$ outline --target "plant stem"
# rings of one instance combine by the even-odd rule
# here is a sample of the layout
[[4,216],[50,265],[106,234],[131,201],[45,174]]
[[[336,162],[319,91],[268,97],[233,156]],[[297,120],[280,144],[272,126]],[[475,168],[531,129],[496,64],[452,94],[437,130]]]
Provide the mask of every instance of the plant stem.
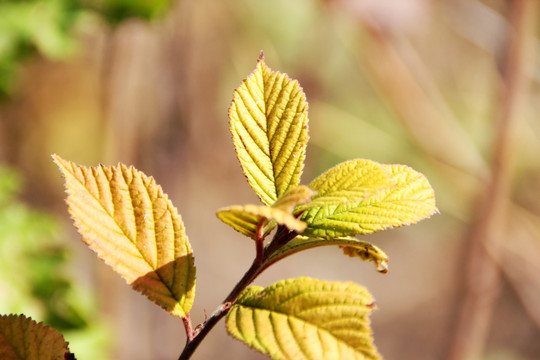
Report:
[[222,318],[227,314],[229,310],[243,290],[260,274],[264,268],[263,266],[263,262],[256,258],[251,266],[218,308],[211,316],[195,329],[194,333],[192,338],[187,340],[186,345],[178,360],[186,360],[190,358],[198,346],[210,331],[219,321]]
[[[210,331],[228,312],[239,296],[256,277],[267,268],[270,264],[265,263],[265,260],[286,243],[298,235],[296,232],[290,231],[283,225],[279,226],[271,242],[264,248],[263,226],[264,222],[262,220],[258,225],[257,229],[256,250],[256,256],[251,266],[218,308],[212,313],[210,317],[188,334],[186,344],[178,360],[188,360],[192,355],[198,346]],[[191,327],[190,321],[188,326]],[[185,323],[186,329],[188,328]]]
[[265,219],[263,219],[258,223],[257,227],[256,236],[256,255],[255,262],[257,262],[261,263],[263,259],[264,255],[264,233],[263,235],[264,229]]
[[192,339],[193,335],[193,331],[189,313],[183,318],[182,318],[185,329],[186,334],[188,341]]
[[282,225],[280,225],[277,230],[275,235],[271,242],[268,245],[265,250],[264,259],[266,259],[272,254],[280,248],[296,237],[298,233],[291,231],[286,227]]

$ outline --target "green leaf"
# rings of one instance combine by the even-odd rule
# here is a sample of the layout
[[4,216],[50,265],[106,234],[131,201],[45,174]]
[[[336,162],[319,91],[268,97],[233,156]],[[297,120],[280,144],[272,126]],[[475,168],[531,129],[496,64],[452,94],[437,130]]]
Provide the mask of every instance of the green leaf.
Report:
[[374,307],[373,299],[365,288],[350,282],[335,282],[304,278],[279,281],[265,289],[254,285],[244,291],[227,315],[226,325],[229,333],[249,346],[276,359],[288,359],[292,360],[309,359],[327,360],[350,359],[380,359],[372,340],[369,315]]
[[2,315],[0,318],[0,359],[7,360],[57,360],[74,359],[73,355],[69,352],[68,344],[63,337],[58,331],[51,327],[42,323],[37,323],[33,320],[22,315]]
[[363,241],[352,237],[346,238],[319,239],[315,238],[309,238],[302,236],[298,236],[272,254],[269,257],[265,262],[265,266],[267,267],[284,258],[304,250],[325,246],[340,246],[343,250],[344,254],[354,257],[358,257],[365,261],[372,261],[375,265],[378,272],[385,273],[388,271],[388,257],[380,248],[366,241]]
[[142,0],[102,0],[101,2],[93,1],[92,5],[105,15],[108,21],[114,23],[118,23],[130,18],[140,18],[146,20],[150,20],[163,15],[168,11],[172,2],[171,0],[154,0],[150,1]]
[[233,100],[229,109],[230,127],[236,151],[244,173],[250,185],[264,204],[271,205],[288,190],[298,186],[303,167],[308,136],[307,121],[307,104],[304,93],[296,80],[291,80],[287,75],[274,71],[267,67],[261,55],[254,71],[242,83],[234,92]]
[[121,164],[109,167],[101,166],[91,168],[77,165],[53,155],[54,160],[64,175],[69,211],[85,243],[102,259],[124,278],[132,287],[175,316],[185,317],[191,308],[193,302],[195,289],[195,269],[192,251],[181,218],[176,209],[161,188],[152,178],[135,169]]
[[234,206],[228,207],[218,210],[217,217],[225,223],[241,233],[255,240],[257,239],[257,229],[261,226],[261,237],[264,238],[277,224],[284,225],[289,229],[301,233],[308,225],[291,214],[296,205],[307,203],[314,192],[304,185],[300,185],[288,191],[275,202],[271,207],[254,205]]
[[295,210],[294,214],[301,214],[300,219],[308,223],[308,227],[302,235],[318,238],[329,238],[353,236],[357,234],[368,234],[389,228],[413,224],[437,212],[433,190],[425,176],[404,165],[384,165],[370,160],[358,159],[342,163],[324,173],[312,182],[309,187],[317,192],[310,203],[298,206]]

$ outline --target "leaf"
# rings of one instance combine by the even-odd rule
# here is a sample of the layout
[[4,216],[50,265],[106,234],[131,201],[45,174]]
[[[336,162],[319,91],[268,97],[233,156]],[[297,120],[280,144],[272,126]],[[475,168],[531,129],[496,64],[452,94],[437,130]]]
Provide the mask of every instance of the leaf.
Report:
[[312,182],[309,187],[317,192],[310,203],[298,206],[295,210],[295,214],[301,214],[300,219],[308,223],[308,227],[302,235],[318,238],[329,238],[353,236],[357,234],[368,234],[389,228],[412,224],[430,216],[438,211],[435,205],[434,192],[425,176],[404,165],[385,165],[369,160],[357,159],[342,163],[324,173]]
[[0,359],[7,360],[55,360],[74,359],[68,348],[68,344],[57,330],[43,323],[38,323],[31,319],[22,315],[12,315],[0,315]]
[[382,273],[388,273],[388,259],[385,253],[381,249],[374,245],[368,242],[364,242],[364,244],[356,243],[358,244],[352,244],[348,246],[341,245],[339,247],[343,249],[343,253],[351,257],[358,257],[365,261],[370,261],[374,262],[377,270]]
[[248,211],[245,207],[248,206],[256,207],[256,205],[251,205],[241,206],[231,206],[220,209],[216,214],[220,220],[242,234],[256,240],[257,238],[257,227],[264,218],[256,213]]
[[181,218],[176,209],[161,188],[152,178],[135,169],[121,164],[109,167],[101,166],[91,168],[77,165],[53,155],[54,160],[64,175],[69,211],[85,243],[102,259],[124,278],[132,287],[175,316],[185,317],[193,303],[195,287],[195,269],[192,251]]
[[346,255],[358,257],[365,261],[372,261],[375,265],[378,272],[385,273],[388,271],[388,257],[380,248],[366,241],[363,241],[352,237],[346,238],[319,239],[315,238],[309,238],[302,236],[298,236],[272,254],[269,257],[265,262],[265,268],[282,259],[298,252],[318,247],[327,246],[337,246],[341,247]]
[[218,210],[217,217],[225,223],[241,233],[255,240],[257,239],[257,227],[262,225],[261,234],[262,239],[274,228],[276,224],[284,225],[289,229],[301,233],[308,225],[291,214],[293,209],[297,205],[307,203],[314,192],[304,185],[300,185],[288,191],[275,202],[271,207],[254,205],[234,206],[228,207]]
[[233,206],[221,209],[217,213],[218,218],[241,233],[255,240],[257,239],[257,228],[259,224],[263,224],[262,237],[266,235],[272,230],[276,223],[284,225],[291,230],[301,233],[308,225],[304,222],[299,220],[289,212],[281,209],[267,206],[249,205]]
[[335,282],[304,278],[279,281],[266,288],[252,286],[245,290],[227,315],[226,325],[229,333],[249,346],[276,359],[288,359],[292,360],[309,359],[331,360],[346,359],[380,359],[372,340],[369,315],[374,307],[373,299],[365,288],[350,282]]
[[311,196],[315,195],[316,193],[305,185],[301,185],[296,187],[289,190],[278,199],[276,201],[272,206],[273,207],[283,209],[291,213],[295,206],[308,203],[311,199]]
[[308,136],[307,121],[307,104],[304,93],[296,80],[292,80],[285,74],[274,71],[267,67],[261,55],[254,71],[250,74],[234,92],[233,100],[229,109],[230,127],[236,151],[244,173],[251,187],[264,204],[271,205],[288,190],[298,186],[303,167]]

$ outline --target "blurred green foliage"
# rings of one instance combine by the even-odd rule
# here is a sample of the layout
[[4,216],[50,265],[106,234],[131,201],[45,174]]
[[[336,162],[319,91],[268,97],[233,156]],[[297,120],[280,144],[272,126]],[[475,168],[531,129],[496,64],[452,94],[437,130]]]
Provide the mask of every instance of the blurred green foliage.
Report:
[[79,2],[75,0],[44,0],[32,1],[0,1],[0,96],[9,95],[13,90],[19,64],[24,60],[39,53],[48,58],[59,59],[71,54],[75,48],[75,42],[71,35],[73,27],[81,13]]
[[149,20],[164,14],[172,1],[170,0],[91,0],[87,0],[82,3],[89,8],[93,9],[100,13],[109,23],[114,24],[118,23],[128,18],[134,17]]
[[20,189],[21,179],[16,173],[5,167],[0,167],[0,295],[0,314],[23,313],[38,321],[43,321],[60,331],[70,343],[70,349],[78,355],[78,359],[105,359],[108,346],[108,332],[103,323],[99,321],[98,308],[94,297],[70,276],[68,270],[69,253],[67,248],[60,240],[60,233],[57,221],[49,215],[32,210],[16,198]]
[[85,1],[69,0],[27,0],[23,1],[5,0],[0,0],[0,99],[13,93],[17,76],[21,62],[33,56],[40,55],[53,60],[63,59],[74,53],[77,47],[77,42],[74,34],[77,23],[86,15],[95,14],[103,17],[109,24],[116,24],[128,18],[135,17],[149,20],[164,13],[171,1],[167,0],[152,1],[138,0],[89,0]]

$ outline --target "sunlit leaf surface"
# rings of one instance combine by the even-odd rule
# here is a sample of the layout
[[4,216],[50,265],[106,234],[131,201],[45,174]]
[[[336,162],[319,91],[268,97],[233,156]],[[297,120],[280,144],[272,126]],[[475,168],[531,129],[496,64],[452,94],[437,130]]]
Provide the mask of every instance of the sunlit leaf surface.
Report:
[[301,233],[306,228],[307,224],[297,219],[289,212],[275,207],[251,205],[246,205],[242,206],[233,206],[221,209],[217,214],[218,218],[238,231],[247,236],[256,239],[257,225],[267,220],[269,225],[266,230],[262,231],[261,235],[266,233],[273,228],[271,224],[279,224],[284,225],[291,230]]
[[305,278],[281,281],[266,288],[255,286],[248,288],[240,297],[227,315],[226,325],[230,334],[255,349],[276,359],[300,360],[305,359],[333,360],[346,359],[380,359],[372,342],[372,334],[368,315],[374,307],[373,299],[366,289],[356,284],[348,282],[334,282]]
[[68,344],[60,333],[56,330],[42,323],[37,323],[33,320],[22,315],[2,315],[0,318],[0,359],[5,360],[61,360],[70,359],[71,354],[68,349]]
[[291,189],[284,194],[271,206],[246,205],[242,206],[233,206],[220,209],[217,213],[217,217],[225,223],[241,233],[253,239],[257,239],[257,230],[258,226],[262,226],[260,235],[264,237],[274,228],[276,224],[285,225],[288,229],[299,233],[303,232],[307,225],[305,222],[299,220],[291,214],[293,209],[296,205],[308,203],[314,192],[305,186],[301,185]]
[[301,185],[296,187],[289,190],[280,197],[271,207],[280,208],[292,212],[293,208],[298,205],[307,203],[311,201],[311,196],[317,193],[304,185]]
[[244,173],[250,185],[264,204],[271,205],[288,190],[297,186],[302,172],[308,138],[307,119],[307,103],[303,92],[298,82],[289,78],[284,74],[274,71],[267,67],[262,58],[260,58],[254,71],[242,83],[235,91],[232,103],[229,109],[230,127],[236,151]]
[[85,243],[102,259],[124,278],[131,286],[174,315],[184,317],[190,310],[193,302],[195,287],[195,269],[191,246],[186,235],[183,223],[176,209],[161,188],[154,180],[134,168],[123,165],[90,167],[80,166],[54,155],[54,160],[64,175],[69,211]]
[[425,176],[404,165],[385,165],[369,160],[357,159],[342,163],[324,173],[312,182],[308,187],[318,192],[309,204],[297,206],[295,213],[301,214],[300,219],[308,223],[308,227],[302,235],[318,238],[330,238],[352,236],[359,234],[368,234],[389,228],[413,224],[437,212],[433,190]]

